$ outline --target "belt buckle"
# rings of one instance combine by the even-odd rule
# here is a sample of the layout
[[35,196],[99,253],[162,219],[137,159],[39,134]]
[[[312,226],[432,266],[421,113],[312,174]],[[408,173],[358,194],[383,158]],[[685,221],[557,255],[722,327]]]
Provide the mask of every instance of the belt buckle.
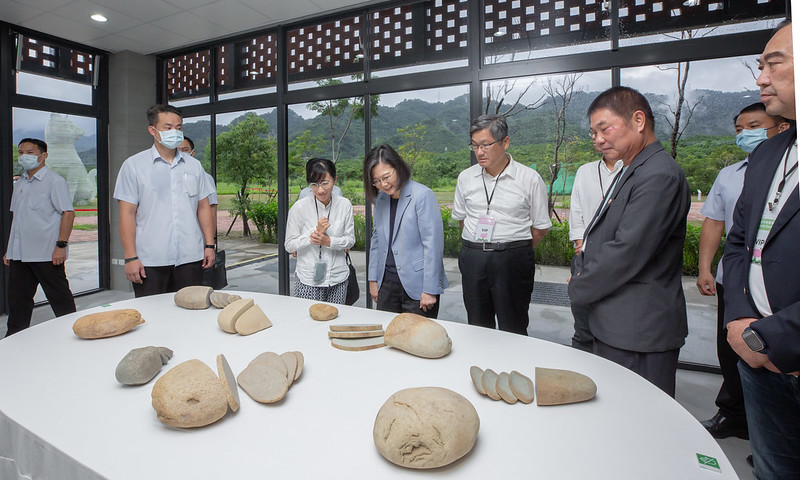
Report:
[[483,242],[482,245],[482,250],[485,252],[490,252],[494,251],[494,248],[490,247],[491,248],[487,248],[487,244],[490,245],[494,245],[488,242]]

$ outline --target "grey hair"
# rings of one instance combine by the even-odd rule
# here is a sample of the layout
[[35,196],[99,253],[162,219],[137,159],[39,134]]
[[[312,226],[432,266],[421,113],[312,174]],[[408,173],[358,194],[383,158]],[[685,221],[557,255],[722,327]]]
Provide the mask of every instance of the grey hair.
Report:
[[504,116],[496,115],[490,115],[488,114],[477,117],[472,123],[469,130],[470,137],[476,132],[483,130],[488,129],[493,138],[498,141],[502,140],[508,136],[508,127]]

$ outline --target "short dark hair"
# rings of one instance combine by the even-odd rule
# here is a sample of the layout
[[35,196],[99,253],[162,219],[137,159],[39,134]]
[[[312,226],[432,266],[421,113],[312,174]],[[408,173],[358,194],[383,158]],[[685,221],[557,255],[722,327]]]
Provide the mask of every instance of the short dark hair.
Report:
[[24,138],[17,143],[20,145],[23,143],[32,143],[38,148],[41,153],[47,153],[47,143],[41,140],[34,138]]
[[379,164],[387,164],[395,170],[398,177],[398,189],[401,189],[410,180],[411,174],[410,168],[402,158],[392,147],[387,144],[381,144],[370,151],[365,158],[363,168],[363,178],[365,190],[365,195],[367,203],[373,203],[378,194],[378,189],[373,184],[372,169]]
[[158,121],[158,117],[160,113],[174,113],[182,118],[181,110],[173,106],[166,104],[156,104],[147,109],[147,114],[148,124],[155,127]]
[[488,128],[493,139],[499,141],[508,136],[508,128],[506,120],[504,116],[486,114],[478,117],[471,123],[469,131],[470,138],[474,133]]
[[194,150],[195,148],[195,147],[194,143],[192,139],[186,136],[184,136],[184,140],[188,142],[189,144],[191,149]]
[[587,116],[591,116],[595,112],[602,109],[606,109],[612,112],[616,115],[624,119],[627,124],[636,111],[641,111],[645,114],[646,120],[646,126],[653,130],[655,127],[655,121],[653,113],[648,101],[640,92],[632,88],[623,86],[617,86],[604,91],[593,100],[588,109]]
[[319,183],[324,179],[326,174],[330,174],[332,178],[336,179],[336,168],[334,163],[330,159],[312,158],[306,164],[306,179],[308,183]]
[[768,116],[776,121],[776,122],[781,123],[786,122],[786,120],[783,116],[769,114],[766,110],[766,106],[761,102],[757,102],[743,108],[738,114],[733,117],[734,126],[738,120],[739,116],[742,114],[754,112],[764,112]]

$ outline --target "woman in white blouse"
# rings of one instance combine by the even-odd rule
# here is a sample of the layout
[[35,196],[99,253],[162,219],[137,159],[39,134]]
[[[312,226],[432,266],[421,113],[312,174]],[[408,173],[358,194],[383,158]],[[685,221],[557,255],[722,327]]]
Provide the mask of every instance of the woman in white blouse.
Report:
[[306,176],[313,195],[298,200],[289,210],[286,229],[285,249],[289,252],[297,252],[297,259],[295,273],[295,296],[324,302],[344,304],[347,290],[349,271],[344,252],[355,244],[353,212],[351,202],[342,196],[331,197],[336,181],[336,168],[332,160],[313,158],[306,163]]

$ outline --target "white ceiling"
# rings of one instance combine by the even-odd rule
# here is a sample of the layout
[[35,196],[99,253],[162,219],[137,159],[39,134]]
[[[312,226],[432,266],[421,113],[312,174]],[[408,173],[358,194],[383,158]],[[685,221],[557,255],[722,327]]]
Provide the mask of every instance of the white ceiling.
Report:
[[[156,53],[306,17],[315,16],[370,2],[345,0],[0,0],[0,20],[62,38],[112,52],[127,50],[142,54]],[[89,18],[96,13],[104,15],[109,20],[102,24]]]

